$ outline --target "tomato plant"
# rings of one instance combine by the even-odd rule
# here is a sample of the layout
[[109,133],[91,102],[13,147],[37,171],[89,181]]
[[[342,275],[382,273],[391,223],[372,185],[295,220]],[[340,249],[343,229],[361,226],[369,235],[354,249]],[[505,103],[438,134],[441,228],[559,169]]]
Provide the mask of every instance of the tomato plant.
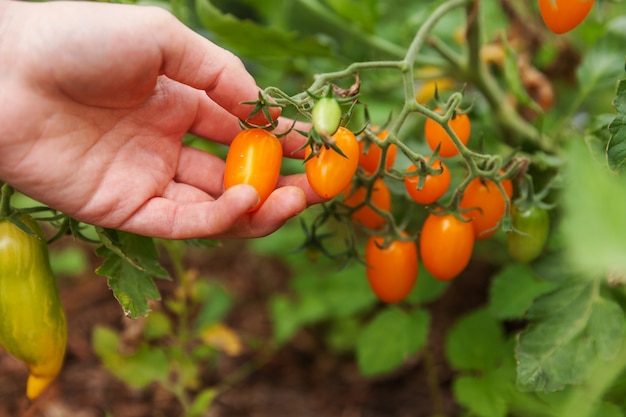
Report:
[[[366,141],[363,139],[358,141],[359,149],[359,164],[366,172],[371,173],[375,172],[378,169],[382,155],[382,150],[379,145],[372,143],[366,145]],[[394,144],[389,144],[388,147],[385,160],[385,170],[389,171],[392,167],[394,165],[397,153],[397,146]],[[388,130],[382,130],[377,136],[383,141],[388,135]]]
[[317,194],[325,198],[331,198],[342,192],[348,185],[351,181],[358,167],[359,155],[359,150],[356,138],[352,132],[346,128],[340,127],[332,137],[337,147],[342,151],[344,155],[342,155],[330,147],[321,146],[317,155],[313,155],[310,147],[306,149],[305,156],[306,160],[305,165],[306,175],[310,185]]
[[[358,186],[355,190],[353,185],[349,185],[344,192],[344,204],[349,207],[353,208],[359,206],[351,215],[352,220],[370,229],[377,229],[384,225],[387,220],[379,214],[371,207],[365,203],[366,200],[367,190],[365,186]],[[382,178],[377,178],[374,182],[369,202],[381,210],[390,211],[391,207],[391,195],[387,186]]]
[[[404,182],[405,188],[412,199],[418,203],[423,204],[430,204],[435,202],[445,194],[450,185],[451,179],[451,175],[449,170],[445,163],[440,160],[435,160],[431,166],[434,169],[441,170],[441,173],[436,175],[427,175],[424,180],[420,189],[419,186],[420,176],[404,176]],[[407,171],[409,173],[417,170],[416,165],[411,165]],[[424,161],[430,161],[427,156]]]
[[418,256],[415,241],[394,240],[384,247],[384,238],[377,236],[372,236],[368,239],[365,249],[366,272],[368,281],[372,290],[381,301],[388,303],[396,303],[402,301],[411,291],[417,279],[418,269]]
[[[428,146],[434,151],[439,145],[439,155],[442,157],[451,157],[457,155],[459,151],[456,145],[451,137],[442,126],[433,119],[427,118],[424,127],[424,133]],[[471,123],[467,114],[457,112],[448,122],[448,125],[456,135],[461,143],[465,144],[469,141],[471,129]],[[434,112],[441,112],[442,108],[437,108]]]
[[541,16],[547,27],[553,32],[557,34],[562,34],[572,30],[578,26],[584,20],[591,10],[595,2],[594,0],[539,0],[539,4]]
[[420,237],[420,255],[425,268],[429,271],[432,276],[439,280],[445,281],[453,279],[464,270],[470,261],[474,245],[474,232],[471,223],[463,221],[451,214],[443,214],[431,213],[423,224]]
[[279,177],[282,159],[282,147],[279,140],[271,133],[261,128],[253,128],[241,131],[233,140],[227,155],[224,176],[224,185],[226,189],[239,184],[247,184],[253,186],[259,194],[259,202],[249,211],[254,211],[259,208],[275,188]]
[[525,208],[518,206],[513,206],[511,213],[512,229],[507,235],[508,250],[511,256],[518,261],[527,263],[535,259],[542,253],[548,237],[549,231],[549,215],[547,210],[536,205],[531,205]]
[[[463,209],[469,209],[463,214],[468,220],[470,218],[476,239],[486,239],[492,236],[497,232],[497,228],[506,211],[506,201],[496,183],[490,180],[484,180],[478,177],[470,182],[464,193],[459,206]],[[503,188],[507,194],[512,193],[512,186],[510,180],[503,180]]]

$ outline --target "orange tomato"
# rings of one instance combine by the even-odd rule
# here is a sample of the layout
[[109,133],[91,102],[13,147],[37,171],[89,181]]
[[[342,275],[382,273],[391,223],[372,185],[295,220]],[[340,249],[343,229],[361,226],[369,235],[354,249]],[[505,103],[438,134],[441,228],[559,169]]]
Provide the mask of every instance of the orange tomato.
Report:
[[[459,205],[462,209],[473,209],[464,213],[463,216],[471,220],[471,224],[474,230],[475,238],[480,240],[489,238],[497,232],[497,227],[500,221],[504,217],[506,206],[506,201],[496,183],[492,181],[479,178],[474,178],[466,188]],[[502,184],[509,198],[512,194],[512,185],[510,180],[504,180]]]
[[451,280],[463,271],[470,261],[474,244],[474,233],[471,223],[460,220],[452,214],[437,215],[433,213],[429,215],[423,225],[420,237],[420,253],[425,269],[435,278],[442,281]]
[[[431,204],[435,202],[445,194],[449,187],[451,182],[451,175],[449,170],[445,164],[440,160],[435,160],[432,165],[432,169],[443,169],[439,175],[427,175],[420,190],[418,188],[420,176],[405,176],[404,181],[405,187],[410,197],[419,204]],[[411,165],[406,172],[417,171],[417,166]],[[428,161],[429,157],[424,159]]]
[[584,20],[591,10],[594,4],[594,0],[539,0],[540,13],[544,22],[549,29],[556,34],[563,34],[577,27]]
[[376,296],[382,301],[388,303],[396,303],[402,301],[411,291],[417,279],[418,271],[418,256],[416,244],[412,241],[393,240],[385,249],[381,248],[385,238],[378,236],[371,236],[366,243],[365,251],[366,273],[369,284]]
[[[456,155],[460,152],[451,137],[441,125],[432,119],[428,118],[425,123],[424,134],[429,147],[434,151],[441,143],[439,154],[442,157],[451,157]],[[461,143],[466,144],[469,140],[471,129],[471,123],[467,114],[462,114],[458,113],[448,121],[448,125],[455,133]],[[441,112],[442,108],[437,108],[434,112]]]
[[[335,141],[337,147],[343,152],[345,156],[341,155],[333,149],[324,147],[320,149],[319,154],[308,159],[305,165],[306,176],[310,185],[316,193],[322,197],[329,199],[339,194],[348,186],[355,174],[358,167],[359,155],[359,147],[355,136],[351,131],[343,127],[339,127],[337,131],[332,137]],[[312,151],[309,146],[305,151],[305,158],[309,158]]]
[[[380,215],[369,205],[365,204],[351,214],[352,220],[370,229],[377,229],[385,224],[386,219]],[[371,203],[381,210],[390,211],[391,207],[391,195],[388,188],[383,179],[377,178],[374,183],[371,194]],[[363,186],[359,186],[355,191],[353,185],[349,185],[344,192],[344,204],[349,207],[355,207],[361,204],[365,199],[368,190]]]
[[[365,140],[361,140],[358,142],[359,146],[359,164],[366,172],[371,173],[375,172],[378,168],[382,154],[382,150],[376,143],[369,143],[369,147],[365,151]],[[391,143],[388,147],[385,160],[385,169],[389,172],[395,161],[397,153],[397,146]],[[385,139],[389,133],[386,129],[377,134],[380,139]]]
[[247,184],[252,186],[257,190],[260,199],[258,204],[248,211],[257,210],[263,203],[275,188],[279,177],[282,159],[282,147],[280,141],[271,133],[261,128],[254,128],[241,131],[233,140],[227,153],[224,175],[224,184],[225,190],[237,184]]

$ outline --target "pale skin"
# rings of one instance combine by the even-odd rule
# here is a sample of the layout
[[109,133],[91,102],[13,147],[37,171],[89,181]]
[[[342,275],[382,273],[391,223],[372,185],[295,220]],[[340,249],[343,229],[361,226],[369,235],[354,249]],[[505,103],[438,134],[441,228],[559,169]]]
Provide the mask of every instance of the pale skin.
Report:
[[[74,2],[28,3],[0,0],[0,178],[24,194],[86,223],[160,238],[181,239],[200,237],[241,238],[264,236],[278,229],[285,221],[321,200],[310,188],[303,173],[281,178],[277,187],[257,212],[246,212],[258,202],[258,195],[252,187],[243,185],[223,190],[223,160],[206,152],[183,146],[181,139],[187,132],[227,145],[240,130],[238,119],[247,117],[253,107],[240,103],[256,100],[259,88],[237,57],[190,30],[167,12],[153,7]],[[294,131],[281,139],[285,156],[302,158],[302,153],[293,154],[306,139]],[[277,131],[284,131],[291,123],[282,120]]]

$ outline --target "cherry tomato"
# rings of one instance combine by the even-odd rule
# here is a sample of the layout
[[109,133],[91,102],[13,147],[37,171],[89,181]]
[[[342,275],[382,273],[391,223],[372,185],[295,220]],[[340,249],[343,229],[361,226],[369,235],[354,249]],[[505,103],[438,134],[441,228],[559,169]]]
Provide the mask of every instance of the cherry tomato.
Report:
[[451,280],[463,271],[470,261],[474,244],[474,233],[471,223],[460,220],[452,214],[439,215],[432,213],[427,218],[423,225],[420,237],[420,250],[422,261],[425,267],[434,278],[443,281]]
[[513,258],[521,262],[527,263],[537,258],[542,252],[548,237],[549,231],[549,215],[546,209],[536,206],[531,206],[525,209],[518,207],[513,207],[511,211],[511,218],[513,230],[507,233],[507,237],[508,251]]
[[[352,213],[351,217],[354,222],[362,225],[370,229],[377,229],[384,225],[386,220],[367,204],[361,207]],[[391,207],[391,197],[390,192],[383,179],[379,178],[374,181],[371,196],[371,203],[381,210],[390,211]],[[344,192],[344,204],[350,207],[355,207],[361,204],[365,199],[367,192],[365,186],[360,186],[353,192],[353,185],[349,185]]]
[[323,97],[316,102],[312,111],[312,124],[314,129],[321,135],[333,135],[337,130],[340,124],[342,113],[341,108],[337,100],[331,97]]
[[[418,203],[423,204],[430,204],[435,202],[445,194],[449,187],[451,182],[451,174],[445,163],[439,160],[435,160],[432,164],[432,169],[443,169],[440,175],[427,175],[420,190],[418,188],[420,176],[405,176],[404,179],[405,188],[412,199]],[[407,171],[410,172],[417,170],[416,165],[411,165]],[[424,159],[428,161],[429,157]]]
[[[424,134],[429,147],[434,151],[441,143],[439,154],[442,157],[451,157],[457,155],[459,151],[452,139],[441,125],[432,119],[428,118],[425,123]],[[458,113],[448,121],[449,126],[455,133],[459,139],[463,144],[467,144],[469,140],[471,129],[471,125],[469,117],[465,114]],[[437,108],[434,112],[441,112],[442,108]]]
[[[369,147],[366,151],[365,147],[366,143],[364,139],[358,142],[359,146],[359,164],[366,172],[371,173],[375,172],[378,168],[382,154],[382,150],[376,143],[369,143]],[[397,146],[394,144],[390,144],[387,150],[385,162],[385,169],[389,172],[395,161],[397,153]],[[388,130],[383,130],[377,136],[384,141],[388,134]]]
[[241,131],[232,141],[227,155],[224,176],[224,184],[225,190],[237,184],[247,184],[252,186],[258,191],[260,202],[248,211],[253,211],[259,208],[275,188],[279,177],[282,159],[282,147],[279,140],[274,135],[267,131],[259,128],[254,128]]
[[[359,151],[357,140],[353,133],[349,130],[340,126],[336,133],[332,136],[339,149],[344,153],[345,157],[341,155],[333,149],[324,147],[321,148],[318,155],[310,158],[305,164],[306,175],[309,183],[315,192],[322,197],[327,198],[331,198],[342,192],[350,183],[358,167]],[[309,146],[305,152],[305,157],[308,159],[312,152]]]
[[417,279],[418,271],[418,256],[416,244],[412,241],[393,240],[385,249],[381,248],[385,238],[378,236],[372,236],[368,239],[365,249],[366,274],[369,284],[373,291],[380,300],[387,303],[396,303],[402,301],[411,291]]
[[[470,183],[466,189],[459,205],[461,209],[472,209],[462,214],[468,219],[472,219],[471,224],[473,228],[476,239],[480,240],[489,238],[495,234],[500,221],[504,216],[506,208],[506,201],[498,187],[493,181],[475,178]],[[503,180],[503,187],[506,193],[512,193],[512,186],[510,180]]]
[[539,6],[541,15],[544,22],[549,29],[556,34],[563,34],[577,27],[588,15],[594,4],[594,0],[539,0]]

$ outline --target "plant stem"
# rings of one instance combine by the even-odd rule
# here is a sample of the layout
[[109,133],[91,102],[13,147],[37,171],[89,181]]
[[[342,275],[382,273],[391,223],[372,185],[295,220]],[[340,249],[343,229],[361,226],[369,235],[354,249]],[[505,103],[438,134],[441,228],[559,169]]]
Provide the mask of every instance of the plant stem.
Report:
[[12,211],[10,203],[11,197],[14,193],[14,189],[10,185],[5,183],[1,186],[0,209],[0,218],[6,217],[10,215]]

